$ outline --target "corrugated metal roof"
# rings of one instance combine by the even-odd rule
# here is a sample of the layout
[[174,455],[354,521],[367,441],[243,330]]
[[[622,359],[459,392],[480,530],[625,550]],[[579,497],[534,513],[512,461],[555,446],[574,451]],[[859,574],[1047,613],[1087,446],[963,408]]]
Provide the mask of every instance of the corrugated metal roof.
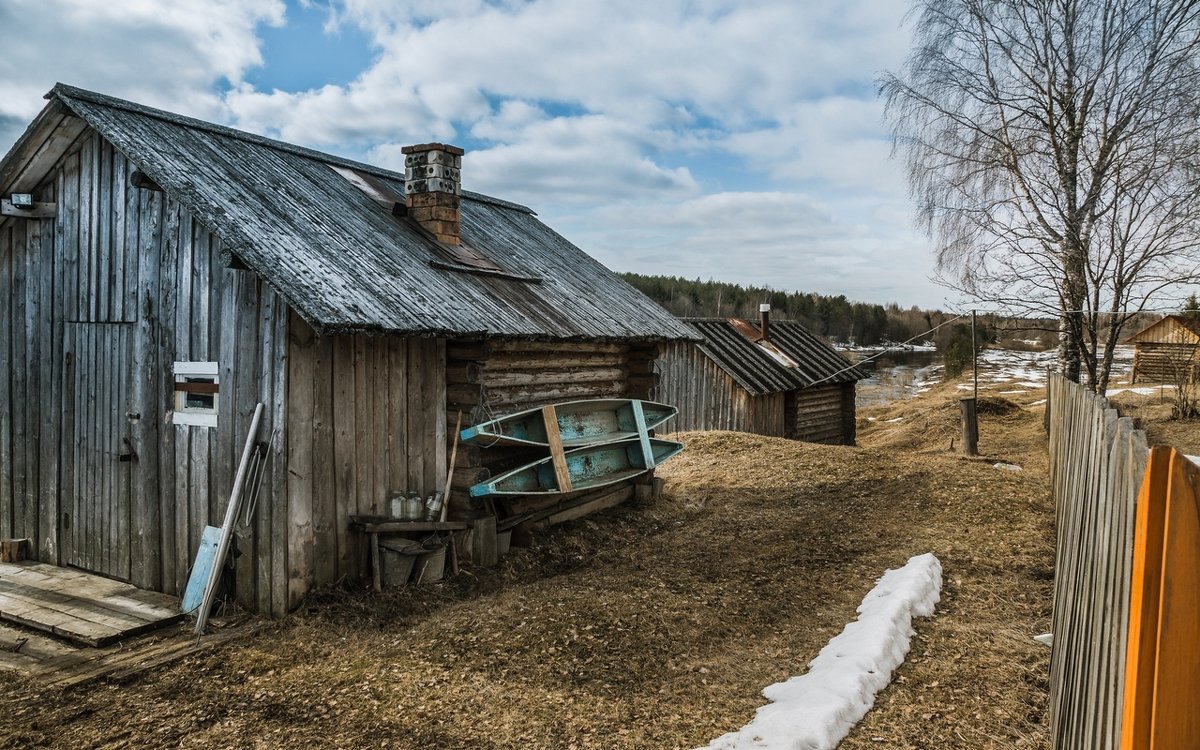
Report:
[[668,340],[693,337],[691,331],[661,307],[538,220],[529,208],[465,191],[461,205],[461,238],[514,276],[541,280],[534,282],[453,270],[432,240],[390,214],[330,166],[348,167],[374,176],[403,194],[403,175],[345,159],[59,84],[50,93],[97,131],[226,243],[230,251],[273,286],[305,320],[321,331],[399,332],[418,335],[574,339]]
[[751,394],[760,395],[804,388],[817,384],[855,382],[868,376],[828,344],[796,322],[771,320],[769,330],[769,341],[796,363],[796,367],[787,367],[737,329],[739,323],[744,327],[746,323],[724,319],[686,319],[687,323],[705,340],[697,346]]

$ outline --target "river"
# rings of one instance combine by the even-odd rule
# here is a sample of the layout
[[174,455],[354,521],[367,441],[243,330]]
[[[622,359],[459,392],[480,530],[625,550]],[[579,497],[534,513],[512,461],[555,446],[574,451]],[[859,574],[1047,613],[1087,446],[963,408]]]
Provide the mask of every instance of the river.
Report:
[[[944,370],[940,355],[931,351],[912,351],[864,352],[843,352],[852,359],[863,359],[860,365],[870,376],[859,382],[856,393],[857,406],[875,406],[915,396],[930,389],[944,380]],[[978,369],[981,388],[986,385],[1005,383],[1015,388],[1036,389],[1044,386],[1048,369],[1057,366],[1056,351],[1032,352],[1001,349],[985,349],[979,356]],[[1132,367],[1133,347],[1121,346],[1115,349],[1112,376],[1113,381],[1128,373]]]

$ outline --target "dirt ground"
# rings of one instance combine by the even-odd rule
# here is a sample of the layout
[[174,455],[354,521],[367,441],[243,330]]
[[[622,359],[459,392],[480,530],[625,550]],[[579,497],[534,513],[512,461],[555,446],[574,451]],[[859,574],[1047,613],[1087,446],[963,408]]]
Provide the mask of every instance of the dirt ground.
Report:
[[934,617],[918,621],[910,657],[842,748],[1045,748],[1047,649],[1031,639],[1049,627],[1053,553],[1053,514],[1047,495],[1040,408],[993,396],[981,402],[981,459],[963,459],[948,449],[957,427],[957,394],[946,386],[920,399],[863,413],[859,448],[831,447],[731,433],[683,433],[687,450],[660,470],[667,483],[663,498],[553,529],[491,570],[470,571],[449,582],[377,595],[354,588],[325,592],[278,626],[204,657],[193,657],[119,684],[104,682],[62,692],[11,676],[0,702],[0,745],[6,748],[564,748],[696,748],[749,722],[767,684],[801,673],[823,645],[855,616],[855,607],[884,570],[931,551],[944,566],[943,598]]

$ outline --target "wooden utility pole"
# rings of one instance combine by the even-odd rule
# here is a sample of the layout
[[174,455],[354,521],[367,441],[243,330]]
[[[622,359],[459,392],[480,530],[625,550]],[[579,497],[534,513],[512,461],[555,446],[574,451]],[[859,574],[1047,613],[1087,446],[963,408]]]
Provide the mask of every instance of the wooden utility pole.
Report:
[[976,400],[973,396],[960,399],[960,407],[962,419],[962,445],[965,453],[972,456],[977,455],[978,434]]
[[968,455],[973,456],[978,454],[978,431],[977,412],[978,380],[976,334],[976,311],[972,309],[971,316],[972,357],[973,381],[973,393],[972,397],[960,399],[960,405],[962,424],[962,441],[963,451]]

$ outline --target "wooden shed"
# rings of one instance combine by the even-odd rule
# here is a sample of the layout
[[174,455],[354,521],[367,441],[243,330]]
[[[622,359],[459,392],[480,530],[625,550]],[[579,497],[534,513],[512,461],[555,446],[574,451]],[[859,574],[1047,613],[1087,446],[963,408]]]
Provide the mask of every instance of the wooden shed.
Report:
[[851,445],[855,443],[855,385],[867,376],[829,345],[794,321],[770,321],[766,310],[758,324],[738,319],[689,319],[685,320],[702,342],[674,342],[665,346],[657,363],[660,379],[654,399],[678,406],[679,414],[670,428],[682,430],[733,430],[821,443]]
[[1200,358],[1196,355],[1200,347],[1200,321],[1183,315],[1168,315],[1125,339],[1123,343],[1136,347],[1130,383],[1165,383],[1169,384],[1196,379],[1199,368]]
[[[0,298],[5,300],[0,328],[0,537],[29,537],[38,560],[81,568],[169,594],[181,591],[204,525],[219,525],[255,404],[265,402],[264,463],[258,503],[236,534],[236,596],[246,608],[278,615],[294,607],[311,588],[364,573],[367,545],[348,528],[351,514],[381,514],[391,490],[443,490],[455,413],[464,409],[464,426],[487,416],[565,398],[648,396],[658,343],[692,336],[693,332],[518,205],[459,189],[460,149],[435,143],[409,148],[405,175],[59,84],[46,96],[50,102],[0,164]],[[461,450],[454,485],[461,489],[486,475],[494,458],[475,450]],[[459,496],[450,509],[457,518],[485,513]],[[627,486],[602,498],[609,505],[633,493]]]

